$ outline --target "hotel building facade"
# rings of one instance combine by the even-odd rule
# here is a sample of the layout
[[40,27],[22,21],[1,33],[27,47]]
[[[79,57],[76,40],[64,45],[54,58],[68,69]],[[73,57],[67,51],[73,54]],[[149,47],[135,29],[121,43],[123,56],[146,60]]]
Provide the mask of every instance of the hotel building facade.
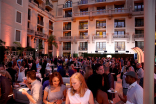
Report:
[[[30,47],[38,49],[39,45],[42,45],[44,49],[42,51],[43,54],[51,54],[54,56],[73,56],[73,54],[78,54],[79,56],[83,53],[114,53],[116,52],[121,53],[125,53],[127,52],[132,54],[135,53],[131,48],[138,47],[143,50],[144,48],[144,5],[143,0],[79,0],[18,0],[0,0],[0,39],[6,42],[5,46],[13,46],[15,41],[20,42],[23,47],[32,46]],[[49,45],[47,40],[50,35],[55,35],[58,45],[57,49],[53,46]]]

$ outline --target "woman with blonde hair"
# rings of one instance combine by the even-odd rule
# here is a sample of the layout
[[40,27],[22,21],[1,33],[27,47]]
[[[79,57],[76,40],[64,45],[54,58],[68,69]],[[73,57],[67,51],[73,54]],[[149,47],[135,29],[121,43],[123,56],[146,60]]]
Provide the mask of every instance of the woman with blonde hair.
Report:
[[81,73],[76,73],[72,75],[70,79],[70,87],[72,87],[68,89],[67,94],[66,100],[66,104],[94,104],[94,100],[92,92],[88,89],[86,84],[84,78]]

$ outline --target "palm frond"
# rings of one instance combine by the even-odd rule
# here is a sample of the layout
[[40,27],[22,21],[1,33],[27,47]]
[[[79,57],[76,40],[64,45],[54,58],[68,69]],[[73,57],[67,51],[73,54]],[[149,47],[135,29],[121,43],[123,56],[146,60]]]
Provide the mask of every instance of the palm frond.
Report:
[[48,43],[55,46],[57,49],[58,47],[58,45],[56,41],[56,37],[54,35],[50,35],[48,39]]

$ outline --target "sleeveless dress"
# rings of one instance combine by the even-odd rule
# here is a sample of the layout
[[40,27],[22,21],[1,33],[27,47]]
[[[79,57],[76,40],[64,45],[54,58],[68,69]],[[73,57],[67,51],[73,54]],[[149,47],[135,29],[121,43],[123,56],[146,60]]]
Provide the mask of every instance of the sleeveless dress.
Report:
[[89,99],[91,91],[88,89],[87,90],[82,98],[81,96],[80,98],[80,95],[75,93],[73,96],[72,96],[70,92],[71,90],[71,88],[69,88],[67,93],[68,93],[70,104],[89,104]]
[[22,82],[24,77],[25,77],[25,69],[21,72],[20,73],[21,66],[19,69],[18,77],[17,81],[18,81]]
[[62,84],[60,88],[60,91],[56,92],[51,92],[51,86],[50,85],[45,88],[45,91],[49,93],[48,94],[47,101],[50,102],[54,102],[55,100],[64,98],[63,92],[66,88],[66,86]]

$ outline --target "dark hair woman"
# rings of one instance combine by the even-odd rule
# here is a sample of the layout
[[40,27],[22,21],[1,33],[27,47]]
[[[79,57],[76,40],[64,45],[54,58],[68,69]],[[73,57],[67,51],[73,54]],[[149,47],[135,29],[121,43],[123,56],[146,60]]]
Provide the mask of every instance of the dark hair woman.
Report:
[[60,104],[64,101],[65,101],[66,91],[66,87],[67,86],[63,85],[63,82],[62,77],[59,72],[54,72],[51,76],[50,74],[49,84],[50,85],[46,87],[44,91],[44,95],[43,100],[44,103],[47,104],[49,103],[50,104],[52,103],[55,104],[53,103]]
[[104,77],[101,75],[97,74],[96,77],[97,78],[92,81],[92,85],[88,86],[88,87],[92,92],[95,99],[99,104],[108,104],[108,98],[107,93],[102,91],[101,89],[104,85]]

